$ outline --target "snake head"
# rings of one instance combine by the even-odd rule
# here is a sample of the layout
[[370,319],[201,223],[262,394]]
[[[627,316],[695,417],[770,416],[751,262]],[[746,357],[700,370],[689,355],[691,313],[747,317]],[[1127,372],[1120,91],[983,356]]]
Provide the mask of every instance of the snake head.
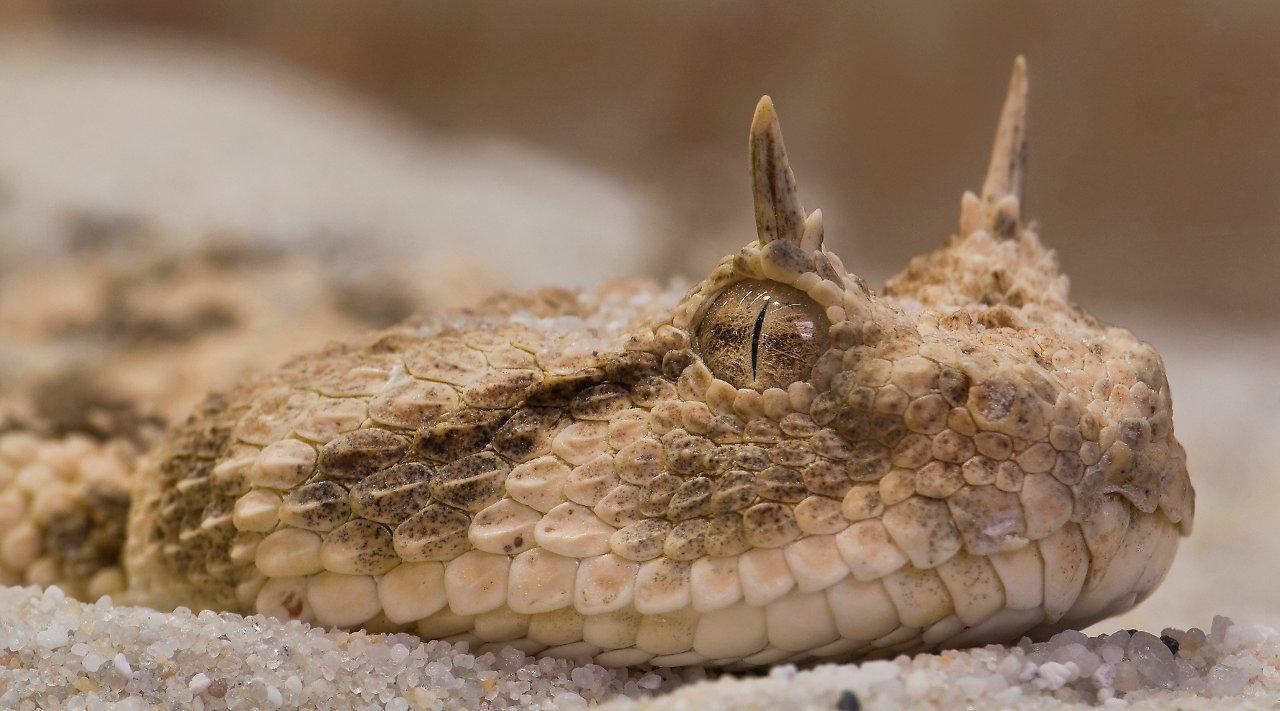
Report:
[[[999,122],[989,169],[980,194],[964,193],[959,232],[936,251],[916,258],[877,293],[824,246],[822,213],[802,208],[772,100],[764,96],[756,109],[748,143],[758,236],[737,253],[724,258],[654,331],[665,344],[664,369],[676,382],[680,407],[670,407],[670,427],[723,444],[737,442],[768,448],[769,467],[751,474],[761,500],[784,503],[745,523],[745,540],[753,547],[783,546],[796,539],[865,525],[918,571],[944,570],[958,560],[1015,555],[1035,543],[1046,566],[1043,624],[1081,624],[1130,607],[1154,588],[1171,562],[1179,533],[1190,529],[1194,501],[1182,449],[1173,436],[1169,387],[1159,354],[1126,330],[1106,325],[1068,301],[1068,281],[1031,226],[1023,223],[1020,206],[1026,151],[1026,64],[1018,58]],[[875,578],[894,568],[893,554],[871,555],[856,577]]]
[[754,667],[787,660],[857,656],[1005,641],[1090,622],[1127,608],[1156,587],[1191,521],[1193,495],[1173,429],[1165,368],[1154,348],[1072,306],[1055,259],[1021,218],[1026,68],[1018,61],[982,194],[964,196],[960,232],[875,292],[824,245],[821,213],[803,210],[771,100],[758,105],[749,140],[757,235],[682,298],[621,284],[579,294],[560,290],[514,297],[331,345],[206,401],[190,420],[173,428],[139,475],[124,560],[131,596],[146,604],[240,610],[372,630],[412,629],[426,637],[471,639],[555,656],[590,657],[603,665]]

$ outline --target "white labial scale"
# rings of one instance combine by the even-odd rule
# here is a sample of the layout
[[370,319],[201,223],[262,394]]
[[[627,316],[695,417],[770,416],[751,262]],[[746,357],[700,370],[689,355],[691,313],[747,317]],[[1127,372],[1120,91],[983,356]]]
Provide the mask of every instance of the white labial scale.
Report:
[[[1119,551],[1127,536],[1131,526],[1134,525],[1132,509],[1128,503],[1118,495],[1109,495],[1096,503],[1080,524],[1089,551],[1090,563],[1092,571],[1091,578],[1097,578],[1100,572],[1109,569],[1112,561]],[[1092,588],[1092,579],[1085,587]]]
[[[1044,611],[1048,622],[1056,622],[1077,604],[1090,569],[1088,551],[1080,528],[1073,523],[1037,543],[1044,565]],[[1126,582],[1120,583],[1127,588],[1132,582],[1131,578]],[[1112,565],[1122,563],[1121,559],[1117,556]],[[1121,573],[1116,578],[1128,577]]]
[[695,651],[689,651],[681,653],[666,655],[656,656],[649,660],[649,663],[656,667],[669,667],[701,666],[710,660],[705,656],[700,654]]
[[1156,536],[1156,545],[1143,573],[1135,585],[1139,594],[1139,600],[1143,599],[1157,586],[1167,573],[1171,566],[1181,537],[1175,525],[1168,521],[1162,521],[1159,532]]
[[674,612],[691,604],[690,576],[690,564],[671,560],[664,557],[648,561],[640,565],[636,579],[634,601],[635,609],[645,615],[654,615]]
[[471,550],[449,562],[445,568],[445,588],[450,608],[456,613],[462,615],[474,615],[497,609],[505,604],[508,585],[508,575],[511,564],[511,557],[475,550]]
[[847,577],[826,591],[827,601],[838,630],[844,638],[859,640],[875,640],[893,632],[900,624],[897,609],[880,581],[860,581],[852,577]]
[[910,644],[919,637],[920,630],[906,625],[902,625],[893,631],[873,641],[872,645],[875,649],[884,650],[890,650],[901,646]]
[[595,657],[596,663],[607,668],[623,668],[641,665],[652,659],[654,655],[639,648],[631,647],[632,648],[617,649],[603,652]]
[[532,615],[529,622],[528,637],[551,647],[582,641],[583,635],[584,617],[570,606],[554,611]]
[[554,553],[573,558],[582,558],[604,554],[609,551],[609,539],[615,529],[599,519],[592,510],[582,505],[570,502],[563,502],[544,515],[535,528],[535,537],[538,545]]
[[739,603],[730,606],[703,613],[699,616],[694,639],[694,650],[710,658],[734,658],[748,656],[765,648],[769,641],[765,608]]
[[751,605],[763,607],[783,596],[795,586],[795,579],[786,561],[785,555],[781,549],[752,549],[739,556],[738,563],[740,581],[745,601]]
[[611,554],[584,559],[579,566],[575,583],[574,605],[579,612],[585,615],[598,615],[629,607],[632,602],[640,565]]
[[989,558],[999,577],[1004,589],[1006,607],[1016,610],[1029,610],[1038,609],[1043,605],[1044,575],[1039,547],[1033,543],[1008,552],[993,554]]
[[863,581],[879,579],[903,567],[908,561],[907,557],[892,540],[884,526],[878,519],[868,519],[852,524],[836,536],[837,547],[855,577]]
[[526,637],[529,629],[531,616],[515,613],[506,606],[475,616],[473,632],[476,636],[487,642],[500,642],[514,640]]
[[835,536],[828,535],[806,537],[785,547],[784,554],[799,590],[803,592],[813,592],[826,589],[849,574],[849,567],[840,554],[835,541]]
[[402,564],[380,577],[377,582],[378,594],[382,609],[387,618],[394,623],[407,623],[428,617],[443,608],[447,603],[444,566],[438,562],[416,562]]
[[1044,611],[1040,608],[1018,610],[1006,607],[980,623],[947,640],[945,645],[955,647],[1002,642],[1007,643],[1016,641],[1028,631],[1036,627],[1044,618]]
[[935,623],[921,633],[921,640],[924,644],[932,646],[937,645],[949,638],[953,637],[965,629],[965,625],[957,616],[953,614]]
[[584,622],[583,640],[606,650],[633,647],[643,615],[630,608],[609,613],[588,616]]
[[654,615],[647,614],[643,617],[637,630],[636,645],[641,648],[656,655],[676,654],[688,651],[692,648],[697,624],[697,614],[690,607],[673,612]]
[[327,571],[312,577],[308,582],[307,597],[319,623],[326,626],[351,627],[370,620],[381,611],[376,581],[371,576],[339,574]]
[[770,646],[752,655],[747,656],[741,660],[740,664],[734,665],[734,669],[749,669],[757,667],[773,665],[784,661],[796,653],[789,650],[785,650]]
[[833,642],[840,636],[825,597],[822,592],[806,592],[794,590],[782,598],[769,604],[766,609],[769,643],[776,647],[793,651],[806,651]]
[[468,616],[458,615],[446,606],[434,614],[419,621],[416,627],[418,635],[427,639],[443,639],[455,635],[467,632],[473,628],[475,616]]
[[704,613],[730,606],[742,599],[742,590],[738,568],[738,556],[729,556],[716,558],[708,557],[700,558],[691,565],[691,598],[694,609]]
[[[1107,584],[1098,588],[1109,587],[1116,591],[1111,597],[1111,604],[1104,609],[1106,615],[1118,613],[1135,605],[1139,594],[1144,591],[1138,583],[1146,574],[1153,558],[1162,548],[1162,534],[1168,530],[1167,520],[1160,512],[1146,513],[1135,510],[1129,531],[1109,570]],[[1085,591],[1090,587],[1086,578]]]
[[910,566],[887,576],[884,580],[885,588],[897,609],[900,620],[904,625],[922,630],[945,617],[953,611],[953,605],[948,592],[936,572],[932,570],[921,570]]
[[[936,568],[950,595],[958,618],[966,626],[975,625],[1004,607],[1005,599],[1003,587],[992,564],[984,557],[961,553]],[[939,641],[959,632],[959,629],[937,640]]]
[[524,614],[532,614],[550,611],[571,605],[578,564],[577,560],[564,557],[540,548],[535,548],[518,555],[512,560],[508,581],[508,604],[514,611]]

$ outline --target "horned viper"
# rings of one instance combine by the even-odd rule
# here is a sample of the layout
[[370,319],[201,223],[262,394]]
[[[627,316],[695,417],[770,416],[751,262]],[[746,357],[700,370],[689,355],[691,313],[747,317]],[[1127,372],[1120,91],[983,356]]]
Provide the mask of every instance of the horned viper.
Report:
[[337,627],[396,630],[614,665],[748,667],[792,660],[851,658],[1006,640],[1089,623],[1129,608],[1155,589],[1192,521],[1194,495],[1171,423],[1170,390],[1159,354],[1128,331],[1103,324],[1068,301],[1068,282],[1019,210],[1025,151],[1026,69],[1017,60],[982,193],[963,195],[959,233],[874,292],[824,247],[822,213],[802,210],[771,100],[757,106],[748,144],[758,235],[685,295],[630,284],[498,298],[472,310],[435,315],[329,346],[211,397],[142,454],[82,439],[54,440],[17,432],[0,437],[0,562],[7,582],[59,583],[84,596],[110,592],[129,602],[267,614]]

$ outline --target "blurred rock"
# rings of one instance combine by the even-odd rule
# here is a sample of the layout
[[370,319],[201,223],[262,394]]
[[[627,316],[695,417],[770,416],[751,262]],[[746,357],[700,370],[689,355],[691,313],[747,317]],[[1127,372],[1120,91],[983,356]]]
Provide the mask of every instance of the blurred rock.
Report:
[[127,36],[74,33],[57,37],[6,37],[0,44],[0,136],[0,383],[0,389],[68,378],[109,384],[113,392],[171,416],[181,415],[207,389],[225,387],[248,370],[268,366],[350,330],[386,325],[425,309],[471,303],[492,291],[583,284],[644,269],[647,236],[658,210],[641,192],[521,145],[495,140],[435,140],[347,95],[323,89],[262,59],[230,56],[200,45],[180,47]]

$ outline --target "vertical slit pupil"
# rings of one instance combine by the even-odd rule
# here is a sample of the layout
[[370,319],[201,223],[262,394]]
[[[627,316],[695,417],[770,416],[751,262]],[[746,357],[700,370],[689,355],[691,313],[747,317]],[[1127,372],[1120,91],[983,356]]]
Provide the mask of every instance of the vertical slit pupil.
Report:
[[757,369],[760,339],[767,310],[771,300],[766,296],[755,321],[752,339],[751,350],[751,360],[752,380],[757,380]]

